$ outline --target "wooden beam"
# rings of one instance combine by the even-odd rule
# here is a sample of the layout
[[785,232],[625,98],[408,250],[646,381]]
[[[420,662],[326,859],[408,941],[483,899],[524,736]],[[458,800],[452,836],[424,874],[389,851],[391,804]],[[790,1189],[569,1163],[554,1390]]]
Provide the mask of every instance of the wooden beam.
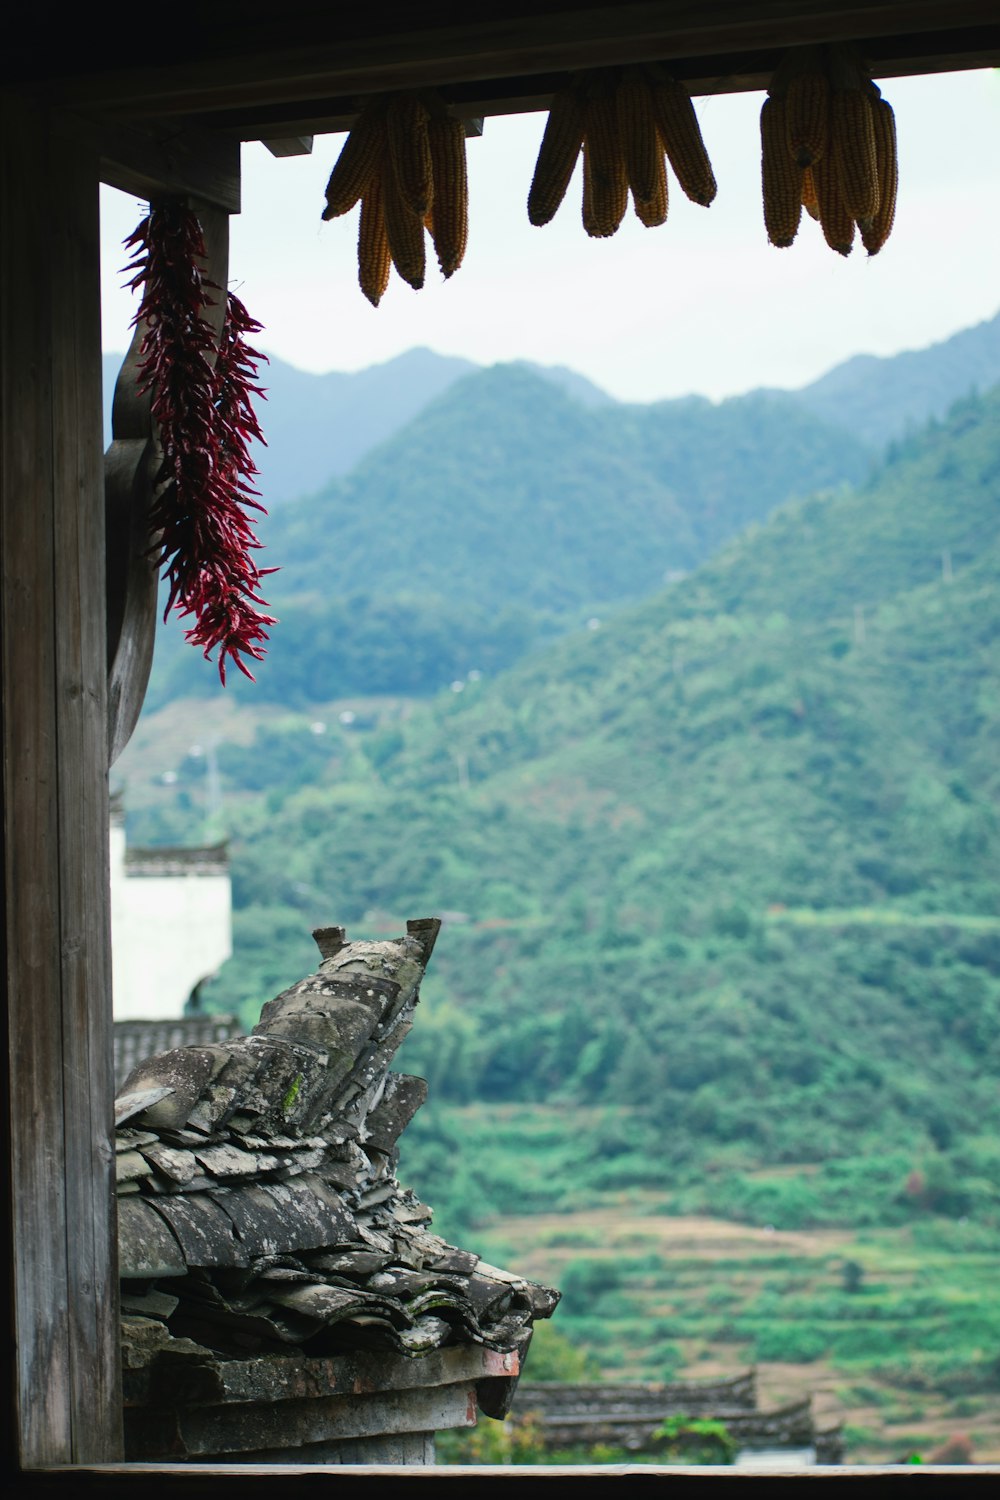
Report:
[[310,133],[291,133],[281,135],[277,137],[262,137],[263,143],[272,155],[279,158],[308,155],[312,153],[314,141],[314,136]]
[[10,1151],[11,1380],[17,1453],[23,1465],[110,1461],[121,1452],[117,1269],[114,1199],[104,612],[104,547],[101,460],[98,165],[95,151],[74,125],[5,96],[0,99],[0,330],[3,362],[0,377],[0,731],[2,742],[5,1093]]
[[145,200],[158,195],[194,196],[231,214],[240,212],[240,145],[237,133],[225,133],[215,129],[177,128],[140,129],[120,122],[95,124],[99,146],[101,181]]
[[[871,38],[864,51],[878,80],[1000,65],[1000,25],[977,33],[922,33],[916,37]],[[244,140],[261,139],[272,134],[287,135],[308,131],[318,135],[348,131],[359,113],[360,94],[346,94],[263,107],[220,110],[197,119],[199,125],[238,133]],[[487,117],[549,110],[553,93],[565,85],[573,70],[479,79],[444,85],[441,91],[467,125]],[[695,97],[766,90],[783,50],[773,49],[672,60],[674,73]]]
[[[345,19],[340,11],[323,16],[290,0],[277,30],[270,15],[265,44],[261,23],[248,16],[226,48],[206,47],[167,66],[120,67],[113,72],[48,80],[63,103],[139,119],[242,111],[246,116],[290,103],[419,86],[439,86],[648,60],[709,59],[753,52],[773,52],[814,41],[908,38],[936,32],[950,36],[979,28],[996,33],[996,5],[984,0],[916,0],[838,5],[822,0],[668,0],[646,0],[620,5],[483,6],[457,20],[452,6],[433,12],[425,25],[415,24],[410,7],[390,6],[374,20]],[[987,61],[993,42],[972,38],[969,49]],[[935,71],[934,54],[926,58],[927,71]]]
[[104,626],[101,563],[104,547],[101,440],[98,415],[101,370],[99,181],[93,154],[78,138],[73,121],[54,117],[50,136],[49,181],[61,190],[61,211],[53,222],[46,213],[51,241],[54,601],[56,658],[57,776],[65,1143],[71,1378],[72,1451],[76,1462],[118,1452],[120,1387],[116,1213],[107,1192],[113,1177],[109,1140],[114,1090],[110,970],[109,817],[103,667]]

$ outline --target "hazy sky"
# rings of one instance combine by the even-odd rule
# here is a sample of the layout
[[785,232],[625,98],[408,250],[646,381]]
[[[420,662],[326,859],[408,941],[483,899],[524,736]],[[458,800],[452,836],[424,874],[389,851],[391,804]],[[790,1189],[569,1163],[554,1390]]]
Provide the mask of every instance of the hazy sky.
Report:
[[[278,160],[256,145],[244,147],[244,213],[234,220],[230,269],[233,286],[266,329],[258,343],[292,364],[316,372],[360,369],[420,344],[485,363],[518,358],[572,366],[621,399],[648,400],[696,391],[717,398],[761,385],[799,386],[856,352],[888,354],[925,345],[994,315],[1000,306],[1000,71],[885,81],[882,92],[897,112],[901,182],[895,232],[879,256],[869,261],[859,246],[846,261],[825,246],[818,226],[805,217],[794,247],[781,251],[767,245],[760,202],[759,94],[697,99],[696,106],[720,191],[709,210],[688,203],[672,179],[668,223],[648,231],[630,213],[612,240],[590,240],[581,226],[579,171],[554,222],[539,230],[527,224],[525,202],[545,115],[487,119],[483,137],[468,141],[471,230],[466,263],[445,283],[430,258],[428,284],[418,293],[394,276],[378,310],[365,301],[356,282],[356,212],[328,224],[320,223],[324,183],[344,137],[317,138],[312,157]],[[121,242],[144,210],[134,199],[104,191],[104,348],[123,350],[133,303],[120,289]]]

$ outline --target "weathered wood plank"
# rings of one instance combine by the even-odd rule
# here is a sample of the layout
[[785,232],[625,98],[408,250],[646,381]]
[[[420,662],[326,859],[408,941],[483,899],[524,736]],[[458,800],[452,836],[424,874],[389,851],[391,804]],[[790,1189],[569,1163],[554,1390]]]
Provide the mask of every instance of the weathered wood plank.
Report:
[[72,122],[55,118],[50,138],[49,182],[59,185],[60,213],[48,217],[51,252],[53,502],[61,970],[69,1289],[74,1460],[85,1461],[111,1456],[120,1440],[116,1229],[113,1150],[113,1067],[109,879],[109,814],[106,735],[104,528],[101,434],[101,367],[99,177],[96,151]]
[[205,272],[222,290],[221,294],[216,294],[215,304],[205,310],[205,317],[218,335],[221,331],[226,311],[226,292],[229,282],[230,215],[228,211],[211,202],[192,196],[190,205],[197,215],[202,227],[206,248]]
[[[828,0],[764,0],[751,6],[740,0],[642,0],[631,4],[560,6],[479,5],[456,20],[454,11],[433,12],[421,25],[410,7],[392,6],[380,10],[377,21],[345,20],[340,13],[286,12],[285,38],[295,38],[293,45],[273,46],[270,26],[266,38],[249,23],[242,26],[238,47],[200,48],[198,54],[171,66],[143,66],[148,53],[137,47],[127,66],[60,85],[65,100],[133,117],[208,116],[217,111],[242,109],[248,112],[293,100],[317,100],[335,95],[457,83],[657,59],[715,57],[829,40],[898,39],[904,53],[906,40],[939,31],[938,52],[959,50],[962,30],[971,30],[966,49],[981,56],[980,66],[988,65],[992,43],[975,29],[995,27],[996,7],[980,0],[876,0],[836,6]],[[935,52],[917,46],[927,71],[936,71]]]
[[314,142],[314,136],[310,133],[297,133],[275,137],[269,136],[263,139],[263,143],[271,154],[277,158],[282,158],[307,155],[312,153]]
[[[497,1352],[478,1345],[454,1345],[427,1353],[416,1360],[386,1352],[357,1351],[334,1356],[275,1356],[254,1360],[229,1360],[217,1362],[218,1388],[212,1395],[212,1404],[247,1403],[273,1404],[289,1399],[312,1400],[364,1391],[373,1394],[401,1388],[416,1389],[425,1386],[452,1385],[461,1382],[477,1383],[487,1378],[512,1378],[519,1373],[519,1358],[515,1351]],[[181,1371],[173,1376],[179,1388],[185,1377]]]
[[224,1465],[199,1463],[122,1464],[100,1469],[77,1469],[30,1476],[19,1492],[39,1496],[121,1496],[133,1500],[138,1485],[144,1497],[175,1496],[183,1489],[184,1500],[262,1500],[281,1484],[318,1496],[339,1487],[354,1493],[412,1493],[418,1495],[490,1495],[527,1494],[530,1488],[567,1500],[621,1500],[622,1493],[643,1498],[663,1492],[675,1500],[699,1500],[732,1484],[746,1495],[765,1489],[782,1500],[792,1500],[807,1493],[830,1497],[833,1487],[854,1500],[910,1500],[936,1493],[944,1500],[982,1496],[989,1473],[997,1474],[996,1466],[939,1467],[921,1466],[818,1466],[791,1472],[777,1464],[748,1471],[730,1467],[659,1465],[639,1463],[592,1466],[477,1466],[473,1468],[416,1465],[404,1469],[380,1463],[352,1464],[341,1469],[307,1467],[302,1464],[233,1463]]
[[429,1432],[407,1432],[338,1441],[309,1444],[291,1453],[287,1450],[278,1449],[242,1456],[241,1461],[287,1464],[292,1458],[299,1462],[315,1465],[328,1465],[383,1464],[396,1466],[433,1465],[435,1461],[434,1433]]
[[104,679],[103,509],[100,480],[100,359],[97,161],[83,139],[56,126],[48,113],[3,100],[0,301],[3,355],[0,490],[4,851],[5,993],[9,1056],[8,1099],[11,1145],[15,1396],[22,1463],[111,1460],[121,1451],[117,1346],[117,1287],[114,1253],[107,778]]
[[47,291],[48,239],[46,130],[26,111],[1,105],[3,165],[0,214],[3,233],[0,272],[0,346],[3,356],[0,493],[2,592],[6,990],[9,1059],[6,1095],[10,1113],[16,1408],[22,1453],[38,1464],[71,1458],[71,1409],[65,1183],[61,1172],[63,1119],[57,780],[56,656],[53,589],[51,346]]
[[126,1451],[132,1456],[151,1460],[184,1454],[194,1459],[270,1455],[279,1462],[283,1453],[310,1445],[344,1439],[418,1432],[424,1433],[476,1425],[476,1391],[473,1383],[459,1382],[454,1384],[320,1398],[311,1401],[285,1400],[273,1406],[255,1405],[216,1406],[205,1404],[150,1411],[131,1409],[126,1422]]
[[[1000,25],[971,31],[960,29],[865,39],[865,50],[876,80],[985,68],[1000,64]],[[220,109],[204,116],[203,124],[237,133],[245,140],[268,140],[271,136],[322,135],[349,131],[357,117],[362,89],[273,104]],[[567,65],[560,69],[453,81],[440,85],[456,114],[466,122],[466,135],[481,135],[483,118],[548,111],[553,94],[577,68]],[[647,60],[669,61],[673,71],[694,97],[766,90],[784,48],[773,45],[749,50],[663,58],[651,48]]]
[[103,123],[98,127],[101,181],[146,200],[157,195],[194,196],[228,214],[241,212],[240,143],[238,137],[213,130],[161,128],[155,131],[130,128],[126,125]]

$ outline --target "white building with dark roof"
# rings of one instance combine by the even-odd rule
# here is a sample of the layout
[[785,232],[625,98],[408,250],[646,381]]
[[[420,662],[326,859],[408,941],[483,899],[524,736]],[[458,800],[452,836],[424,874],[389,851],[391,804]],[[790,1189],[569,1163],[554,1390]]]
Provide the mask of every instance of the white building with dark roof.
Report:
[[227,843],[197,848],[127,848],[122,805],[117,797],[112,805],[110,844],[111,907],[114,1020],[168,1021],[181,1018],[191,996],[201,982],[215,974],[232,952],[232,896]]

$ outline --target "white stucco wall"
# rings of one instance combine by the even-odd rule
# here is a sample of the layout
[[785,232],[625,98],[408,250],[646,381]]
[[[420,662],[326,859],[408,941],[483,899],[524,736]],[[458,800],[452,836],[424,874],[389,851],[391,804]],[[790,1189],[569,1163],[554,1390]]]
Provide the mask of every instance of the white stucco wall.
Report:
[[195,864],[174,873],[144,873],[141,858],[138,870],[128,868],[124,827],[112,824],[111,833],[111,901],[114,1013],[115,1020],[179,1018],[196,983],[216,972],[232,951],[231,881],[228,872],[211,865],[202,870]]

